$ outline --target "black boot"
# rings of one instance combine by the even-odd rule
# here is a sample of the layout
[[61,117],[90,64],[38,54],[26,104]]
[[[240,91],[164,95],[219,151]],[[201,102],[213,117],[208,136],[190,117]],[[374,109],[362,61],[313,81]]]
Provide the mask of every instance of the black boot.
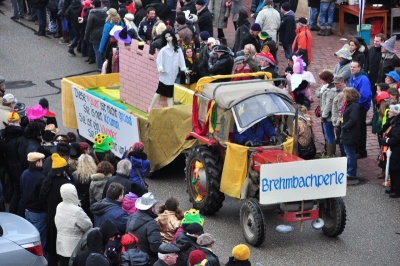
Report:
[[39,33],[36,35],[41,36],[46,36],[46,27],[44,26],[39,26]]

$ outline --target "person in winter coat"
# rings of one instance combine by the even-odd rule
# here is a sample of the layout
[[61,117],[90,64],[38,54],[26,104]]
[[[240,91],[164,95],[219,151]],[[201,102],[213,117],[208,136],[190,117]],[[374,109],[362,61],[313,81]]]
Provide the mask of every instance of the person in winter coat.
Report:
[[89,190],[89,197],[90,205],[91,205],[101,200],[104,197],[102,197],[105,185],[108,180],[112,175],[114,173],[114,169],[112,165],[112,164],[107,161],[103,161],[98,164],[97,168],[96,173],[91,175],[90,179],[91,179]]
[[200,250],[205,254],[206,258],[208,261],[209,266],[220,266],[220,263],[217,255],[214,253],[215,239],[212,235],[208,233],[204,233],[197,238],[197,244],[200,245],[201,249]]
[[190,30],[186,24],[186,19],[184,15],[178,15],[176,19],[175,31],[178,41],[179,45],[182,47],[186,45],[190,45],[190,44],[194,43],[194,38],[192,30]]
[[[209,66],[208,71],[210,75],[226,75],[231,74],[234,62],[231,56],[232,52],[227,46],[223,45],[217,45],[213,47],[213,53],[217,54],[217,59],[215,63],[210,63],[210,59],[209,62]],[[222,79],[218,81],[221,82],[225,81],[225,80]]]
[[259,63],[260,67],[260,71],[267,72],[271,73],[272,77],[273,78],[277,78],[278,76],[275,70],[275,67],[276,63],[273,56],[270,52],[264,52],[256,54],[256,58]]
[[138,246],[140,250],[146,252],[149,256],[151,266],[157,260],[157,256],[158,250],[162,242],[161,235],[159,229],[155,220],[154,219],[158,216],[155,212],[155,206],[157,202],[152,193],[148,192],[141,197],[136,201],[135,205],[138,211],[129,217],[127,224],[126,232],[134,234],[139,240]]
[[66,17],[71,26],[71,28],[74,38],[71,43],[67,52],[76,57],[75,51],[74,53],[74,48],[78,46],[79,41],[84,41],[82,40],[81,39],[81,29],[82,25],[83,24],[79,23],[78,19],[81,15],[83,7],[80,0],[73,0],[71,4],[67,9],[65,13],[65,17]]
[[138,27],[138,32],[139,36],[143,41],[149,45],[151,45],[150,44],[152,40],[152,34],[153,28],[155,24],[159,19],[157,16],[155,9],[152,7],[150,7],[146,9],[147,14],[140,23]]
[[385,81],[385,75],[396,68],[396,67],[400,67],[400,60],[398,56],[396,54],[395,48],[394,48],[396,40],[396,34],[389,39],[383,43],[381,43],[382,50],[382,57],[380,62],[377,83],[384,83]]
[[320,96],[321,100],[320,103],[322,124],[325,141],[326,144],[327,156],[331,157],[335,157],[336,148],[335,137],[334,129],[332,121],[332,110],[333,100],[336,95],[336,89],[333,83],[333,74],[327,70],[320,73],[319,77],[323,85],[323,90]]
[[[245,56],[238,56],[234,59],[234,63],[233,70],[232,74],[248,73],[252,73],[252,71],[250,67],[245,61]],[[232,81],[247,80],[253,79],[253,77],[249,77],[235,77],[231,79]]]
[[358,121],[359,117],[359,101],[360,95],[356,89],[352,88],[346,88],[343,90],[344,94],[344,107],[341,112],[341,131],[340,142],[343,144],[347,159],[347,179],[350,180],[355,178],[357,173],[357,156],[356,152],[359,135],[359,125]]
[[246,10],[242,9],[238,11],[238,13],[237,28],[235,32],[235,37],[233,51],[235,54],[239,51],[241,50],[240,43],[247,37],[249,33],[251,24],[250,25],[248,14]]
[[[93,3],[94,8],[89,12],[85,33],[85,40],[89,41],[92,46],[95,53],[96,62],[97,66],[97,69],[101,69],[103,64],[104,59],[103,54],[99,49],[100,43],[102,38],[102,34],[105,23],[107,16],[107,8],[101,6],[101,0],[94,0]],[[95,63],[90,61],[89,61],[89,63]]]
[[196,1],[194,0],[185,0],[185,1],[182,6],[182,1],[181,4],[181,9],[179,10],[184,11],[189,10],[190,12],[190,14],[197,14],[197,12],[195,4]]
[[344,157],[345,155],[344,149],[342,144],[340,143],[341,127],[340,111],[341,111],[343,104],[343,99],[344,95],[343,90],[346,86],[346,83],[344,82],[344,78],[340,76],[334,76],[334,78],[333,82],[335,86],[336,90],[336,95],[334,99],[333,98],[332,109],[332,115],[331,119],[335,130],[335,134],[336,144],[339,144],[340,152],[341,156]]
[[56,214],[57,205],[62,202],[62,198],[60,192],[61,186],[68,183],[72,183],[72,174],[70,171],[66,160],[57,153],[53,153],[51,157],[52,159],[52,167],[49,173],[43,182],[41,189],[40,196],[47,201],[47,223],[46,232],[47,254],[47,258],[49,265],[57,265],[57,252],[56,248],[57,230],[54,218]]
[[211,2],[210,0],[208,7],[213,17],[213,26],[217,28],[217,32],[218,32],[217,38],[221,41],[222,44],[226,45],[227,43],[223,30],[225,28],[227,28],[227,22],[230,15],[231,6],[231,2],[228,2],[228,6],[225,0],[212,0]]
[[179,248],[172,244],[168,243],[162,243],[159,248],[158,251],[158,260],[152,265],[155,266],[161,266],[176,265],[177,258],[178,256]]
[[179,252],[177,262],[178,265],[185,265],[185,263],[187,263],[190,253],[194,250],[199,250],[200,246],[196,243],[197,239],[200,235],[204,233],[203,228],[199,223],[190,223],[185,229],[185,231],[180,233],[175,240],[174,244],[179,247],[181,251]]
[[78,253],[71,266],[86,266],[86,261],[90,254],[94,253],[101,254],[102,254],[103,250],[102,241],[102,235],[100,231],[101,230],[96,229],[90,231],[87,236],[87,249],[83,251],[78,252]]
[[21,118],[16,111],[8,112],[7,120],[8,124],[2,131],[2,140],[0,143],[0,147],[1,153],[5,167],[5,170],[9,178],[10,184],[10,193],[11,197],[9,209],[10,213],[18,214],[19,216],[24,217],[25,211],[23,201],[21,201],[20,180],[21,175],[27,165],[26,160],[27,157],[25,152],[27,148],[27,141],[24,135],[24,129],[20,125]]
[[104,52],[108,43],[113,41],[110,37],[110,33],[112,29],[115,25],[124,26],[124,24],[116,9],[110,8],[107,12],[108,15],[105,21],[102,36],[98,50],[100,51],[98,52]]
[[125,195],[122,204],[122,209],[128,213],[128,214],[132,214],[136,212],[137,210],[136,206],[135,208],[135,203],[136,201],[139,197],[135,193],[131,192],[129,192],[129,193]]
[[350,48],[348,44],[345,44],[341,49],[334,53],[335,56],[337,56],[339,62],[335,66],[333,70],[333,75],[336,76],[340,76],[344,78],[345,82],[347,82],[351,75],[350,67],[350,63],[352,59],[351,55],[350,54]]
[[46,36],[46,6],[48,5],[49,1],[50,0],[35,0],[31,1],[31,6],[36,12],[37,20],[38,18],[39,30],[33,34],[41,36]]
[[109,185],[107,190],[106,197],[102,200],[92,205],[90,209],[94,216],[94,226],[99,227],[107,220],[109,220],[114,223],[121,235],[125,232],[127,222],[129,214],[124,211],[121,207],[122,202],[124,193],[124,187],[118,183],[114,182]]
[[311,32],[308,28],[308,23],[306,18],[300,17],[296,22],[296,36],[293,42],[292,48],[292,52],[296,53],[300,56],[302,56],[302,58],[307,67],[311,64],[312,56],[312,41],[313,41]]
[[381,44],[385,41],[385,37],[382,33],[378,33],[374,38],[373,45],[369,50],[368,55],[366,59],[364,69],[367,74],[371,84],[372,88],[372,93],[373,93],[372,97],[375,98],[376,94],[376,87],[379,69],[380,62],[382,57]]
[[109,266],[110,264],[110,262],[107,257],[102,254],[94,253],[93,253],[89,255],[86,262],[86,266]]
[[165,204],[159,207],[159,216],[155,219],[159,228],[162,238],[163,243],[170,243],[173,237],[180,225],[183,218],[183,211],[179,207],[179,202],[176,198],[172,197],[166,200]]
[[291,8],[290,4],[286,2],[282,4],[281,9],[281,13],[283,14],[281,24],[279,31],[279,39],[284,49],[286,59],[287,57],[288,59],[292,52],[292,45],[294,40],[296,36],[296,31],[295,16],[294,12],[289,8]]
[[366,48],[360,44],[360,43],[357,38],[352,38],[349,42],[350,54],[352,58],[352,60],[357,61],[361,63],[361,68],[364,68],[365,60],[365,56],[364,51]]
[[206,5],[206,4],[205,0],[196,0],[195,4],[197,11],[198,20],[197,23],[199,27],[200,32],[205,31],[209,32],[210,37],[213,37],[213,16],[212,14]]
[[247,245],[243,244],[239,244],[232,249],[232,255],[233,256],[229,257],[229,261],[224,265],[226,266],[251,266],[251,264],[249,260],[250,256],[250,250]]
[[156,50],[160,50],[162,47],[162,42],[161,35],[162,37],[162,32],[167,29],[166,25],[163,23],[164,22],[160,20],[156,22],[153,28],[153,34],[152,32],[153,38],[152,36],[152,41],[150,44],[149,54],[154,55],[156,52]]
[[72,184],[63,184],[60,189],[60,193],[63,200],[57,207],[56,214],[54,219],[57,230],[57,238],[56,247],[59,258],[60,265],[64,266],[68,265],[70,257],[74,249],[85,232],[91,228],[92,228],[92,223],[90,219],[84,211],[79,205],[79,198],[75,186]]
[[146,18],[146,12],[145,8],[144,8],[141,0],[135,0],[134,2],[134,6],[136,10],[135,14],[134,15],[134,22],[137,28],[138,27],[139,27],[140,22],[142,21],[145,16]]
[[121,240],[122,248],[121,256],[120,260],[121,266],[127,266],[144,265],[148,265],[149,259],[148,254],[138,249],[138,238],[134,235],[131,233],[127,233],[122,236]]
[[[144,194],[145,190],[141,185],[134,183],[133,182],[129,180],[129,175],[131,171],[132,167],[132,166],[131,162],[127,159],[123,159],[118,163],[117,167],[117,171],[116,175],[108,179],[104,187],[103,194],[103,198],[105,198],[109,185],[114,182],[121,184],[124,188],[123,195],[130,193],[128,192],[130,191],[140,196]],[[131,189],[134,188],[133,190]]]
[[88,154],[82,154],[78,159],[78,163],[77,170],[73,172],[73,180],[78,192],[78,196],[82,208],[89,217],[93,219],[92,215],[90,211],[90,198],[89,191],[91,180],[91,176],[96,173],[97,167],[95,163],[93,158]]
[[41,172],[41,168],[45,154],[34,152],[28,154],[28,158],[29,168],[23,172],[20,178],[21,184],[21,188],[22,200],[24,201],[26,209],[25,210],[25,218],[29,221],[36,227],[39,232],[41,240],[42,247],[45,255],[46,251],[46,234],[47,212],[47,202],[40,195],[40,190],[45,177]]
[[274,5],[273,0],[266,0],[265,3],[264,1],[265,5],[263,8],[258,14],[255,21],[257,23],[261,26],[262,31],[266,31],[271,36],[272,40],[277,41],[277,33],[280,27],[281,21],[281,16],[279,12],[274,8]]
[[[93,231],[97,231],[96,235],[96,250],[101,250],[98,252],[104,254],[106,245],[109,241],[114,239],[120,234],[114,223],[107,219],[100,227],[94,227],[88,230],[82,237],[76,246],[72,254],[69,262],[69,266],[71,266],[74,264],[78,254],[82,252],[88,251],[89,247],[89,236]],[[88,252],[87,255],[93,252]],[[86,261],[82,259],[83,263]],[[100,236],[100,239],[97,237]],[[81,255],[84,256],[86,255]]]
[[395,105],[390,105],[388,115],[389,119],[384,128],[386,129],[382,139],[380,140],[380,144],[386,146],[390,147],[391,155],[389,161],[389,171],[391,183],[391,187],[384,192],[388,193],[390,198],[400,198],[400,135],[400,104]]

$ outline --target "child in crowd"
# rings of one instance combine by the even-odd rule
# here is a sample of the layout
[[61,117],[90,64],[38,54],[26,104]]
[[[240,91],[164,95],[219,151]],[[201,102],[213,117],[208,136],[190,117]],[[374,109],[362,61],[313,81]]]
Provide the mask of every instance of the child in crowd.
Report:
[[159,214],[156,220],[164,243],[169,243],[173,239],[174,235],[179,227],[180,227],[181,221],[184,217],[183,212],[179,207],[179,202],[176,198],[172,197],[166,200],[165,204],[159,207]]

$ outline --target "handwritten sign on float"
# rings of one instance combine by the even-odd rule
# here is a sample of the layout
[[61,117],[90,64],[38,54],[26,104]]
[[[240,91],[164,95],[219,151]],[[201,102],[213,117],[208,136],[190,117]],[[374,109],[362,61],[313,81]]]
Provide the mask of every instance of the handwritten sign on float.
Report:
[[94,137],[97,133],[102,133],[111,136],[114,140],[114,144],[112,150],[116,156],[121,157],[126,149],[139,140],[139,135],[137,118],[125,111],[95,96],[75,87],[72,87],[72,92],[75,106],[75,110],[78,123],[79,131],[80,135],[92,141]]
[[342,197],[346,195],[347,175],[347,160],[344,156],[339,158],[333,158],[283,163],[269,164],[265,164],[261,166],[260,181],[260,204],[271,204],[325,198]]

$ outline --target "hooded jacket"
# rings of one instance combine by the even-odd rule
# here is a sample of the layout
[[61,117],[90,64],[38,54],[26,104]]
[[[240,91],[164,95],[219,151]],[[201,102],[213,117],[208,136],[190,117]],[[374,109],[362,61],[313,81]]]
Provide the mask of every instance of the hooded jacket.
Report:
[[238,261],[233,258],[234,257],[229,257],[229,261],[224,265],[227,266],[251,266],[251,264],[249,260],[242,261]]
[[91,180],[89,190],[89,195],[90,205],[92,205],[102,199],[104,188],[109,177],[111,177],[111,174],[110,174],[106,176],[101,173],[91,174]]
[[[150,162],[151,161],[147,160],[147,156],[145,153],[141,152],[131,152],[129,158],[129,159],[132,165],[132,168],[129,175],[129,180],[145,188],[145,184],[142,184],[142,179],[141,181],[142,178],[144,183],[145,182],[145,178],[149,172],[150,170]],[[139,177],[138,172],[139,171],[141,178]]]
[[133,234],[140,240],[138,245],[140,250],[146,252],[149,256],[151,264],[157,260],[158,256],[158,249],[162,242],[160,232],[157,224],[154,219],[158,216],[150,210],[138,210],[137,212],[130,216],[127,224],[127,228],[126,232],[129,232]]
[[57,254],[66,257],[70,257],[74,249],[86,231],[93,227],[90,219],[79,205],[79,200],[75,186],[71,184],[65,184],[60,189],[60,193],[63,200],[57,207],[55,218],[54,218],[57,230],[57,237],[56,246]]
[[107,8],[105,7],[98,7],[100,8],[95,8],[91,10],[90,11],[86,27],[85,36],[85,40],[88,40],[90,43],[95,44],[100,44],[101,39],[106,17],[107,17],[107,12],[106,14]]
[[174,244],[178,247],[179,247],[181,251],[179,252],[177,261],[177,265],[184,265],[188,261],[189,255],[193,250],[200,249],[201,247],[196,243],[197,239],[197,237],[191,235],[186,233],[187,232],[183,232],[178,235],[178,236]]
[[121,202],[118,202],[109,198],[104,198],[104,199],[92,205],[90,209],[94,216],[94,225],[97,227],[101,226],[107,219],[114,223],[121,235],[125,233],[128,217],[129,219],[129,214],[124,211],[121,207]]
[[135,203],[136,201],[139,197],[135,194],[131,192],[129,192],[129,193],[125,195],[122,204],[122,209],[128,213],[128,214],[132,214],[136,212],[137,210],[136,206],[135,208]]
[[97,229],[93,229],[95,230],[91,230],[87,236],[87,249],[78,253],[73,263],[71,264],[74,266],[86,266],[86,261],[90,254],[93,253],[99,253],[101,254],[103,250],[102,243],[102,236],[101,232]]
[[41,187],[45,177],[42,173],[40,168],[35,167],[25,170],[22,174],[20,179],[21,181],[20,187],[21,189],[22,198],[25,203],[26,209],[32,212],[39,213],[47,213],[47,203],[44,198],[40,197],[40,193]]

